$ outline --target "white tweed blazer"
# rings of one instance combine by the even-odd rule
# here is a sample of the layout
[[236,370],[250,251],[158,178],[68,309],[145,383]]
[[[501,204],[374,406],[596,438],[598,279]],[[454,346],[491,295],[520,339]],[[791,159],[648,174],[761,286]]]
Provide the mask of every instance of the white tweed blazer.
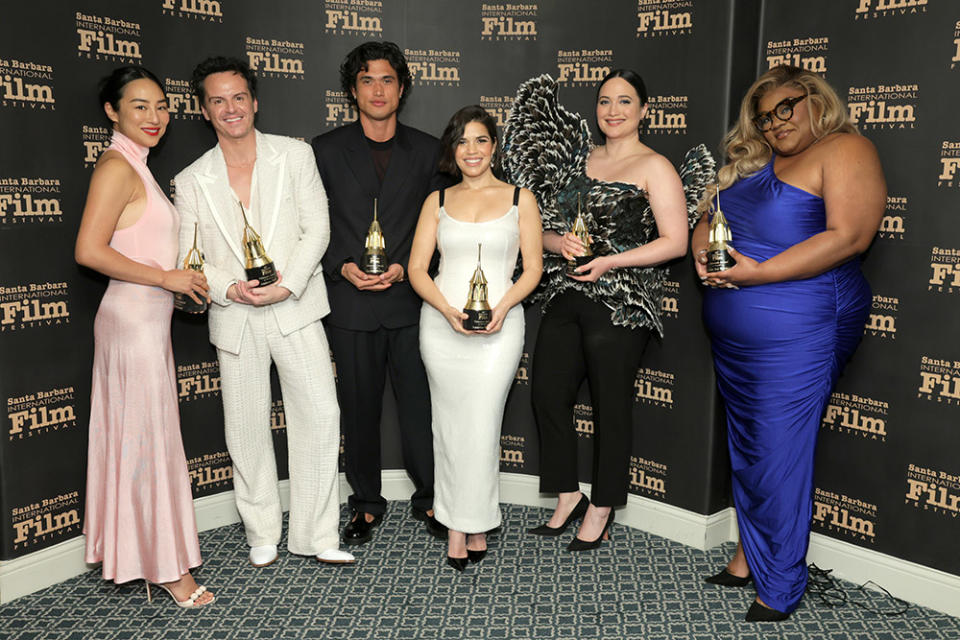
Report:
[[[258,198],[259,228],[265,250],[282,276],[281,284],[293,294],[283,301],[269,306],[283,335],[287,335],[327,315],[329,308],[320,262],[329,242],[330,233],[327,201],[311,147],[306,143],[286,137],[256,132],[257,157],[253,180]],[[175,176],[175,204],[181,216],[179,265],[192,245],[194,223],[198,223],[198,245],[204,256],[204,272],[210,286],[209,330],[211,343],[218,348],[233,354],[238,353],[251,306],[230,301],[226,296],[229,286],[239,280],[246,280],[239,219],[241,213],[229,181],[224,158],[219,143]]]

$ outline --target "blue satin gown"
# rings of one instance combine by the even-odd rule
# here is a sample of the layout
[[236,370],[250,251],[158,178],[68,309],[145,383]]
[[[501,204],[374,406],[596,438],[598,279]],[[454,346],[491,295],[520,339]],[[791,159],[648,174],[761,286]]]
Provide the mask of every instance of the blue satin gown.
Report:
[[[821,418],[837,378],[862,336],[871,298],[869,285],[861,273],[859,258],[855,258],[813,278],[732,289],[707,289],[704,302],[704,317],[711,339],[719,390],[725,401],[732,472],[732,487],[742,545],[761,600],[774,609],[789,613],[797,607],[807,584],[806,556],[812,511],[814,452]],[[743,254],[761,262],[826,229],[824,200],[776,178],[772,159],[766,167],[721,192],[721,206],[732,230],[732,245]]]

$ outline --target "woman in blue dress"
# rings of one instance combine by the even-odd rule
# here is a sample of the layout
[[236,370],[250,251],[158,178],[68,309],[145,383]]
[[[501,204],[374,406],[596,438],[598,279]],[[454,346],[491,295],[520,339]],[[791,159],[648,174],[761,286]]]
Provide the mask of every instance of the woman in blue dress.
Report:
[[860,270],[860,255],[869,247],[885,211],[886,187],[878,156],[872,144],[851,125],[844,105],[822,77],[796,67],[780,66],[762,75],[750,88],[741,105],[738,123],[724,138],[728,162],[719,172],[720,206],[730,225],[735,266],[724,271],[707,273],[708,219],[704,215],[694,232],[692,248],[700,277],[709,288],[704,301],[704,318],[710,334],[719,389],[725,401],[734,495],[740,538],[735,555],[724,570],[706,581],[727,586],[745,586],[752,578],[758,595],[747,614],[747,621],[783,620],[797,607],[807,584],[806,556],[811,520],[815,444],[821,417],[840,372],[858,344],[868,313],[872,293]]

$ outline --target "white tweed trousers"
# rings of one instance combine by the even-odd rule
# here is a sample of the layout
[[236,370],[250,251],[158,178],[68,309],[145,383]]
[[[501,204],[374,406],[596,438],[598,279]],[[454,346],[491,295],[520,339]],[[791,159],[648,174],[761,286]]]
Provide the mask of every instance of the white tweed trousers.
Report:
[[283,337],[270,307],[250,308],[239,355],[218,350],[227,447],[234,466],[234,487],[237,505],[250,546],[277,544],[281,538],[282,514],[270,422],[271,408],[270,363],[276,364],[282,391],[287,434],[290,495],[288,551],[300,555],[313,555],[338,547],[339,501],[338,489],[339,409],[327,341],[320,320]]

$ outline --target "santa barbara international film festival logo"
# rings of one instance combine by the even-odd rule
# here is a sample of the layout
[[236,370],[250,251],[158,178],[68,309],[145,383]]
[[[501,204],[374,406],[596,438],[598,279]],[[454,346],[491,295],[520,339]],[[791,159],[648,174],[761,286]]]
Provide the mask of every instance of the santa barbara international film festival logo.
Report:
[[899,299],[893,296],[873,295],[870,312],[864,328],[864,335],[874,337],[895,340],[897,331],[896,323],[899,307]]
[[501,129],[505,126],[514,102],[514,96],[489,96],[481,95],[478,104],[486,110],[494,119],[498,128]]
[[942,248],[936,246],[932,248],[930,261],[931,273],[927,287],[928,291],[950,294],[960,292],[960,248]]
[[483,3],[480,10],[481,26],[481,41],[536,40],[538,35],[537,30],[538,5],[529,3]]
[[223,23],[222,2],[218,0],[160,0],[162,15],[197,21]]
[[525,452],[525,438],[521,436],[502,434],[500,440],[500,466],[501,470],[513,470],[522,469],[525,463],[524,450]]
[[638,8],[637,12],[638,24],[636,31],[636,38],[647,38],[691,34],[693,26],[693,0],[638,0]]
[[39,282],[4,286],[0,286],[0,333],[5,333],[34,328],[46,328],[70,324],[69,297],[69,288],[67,282]]
[[202,399],[220,397],[221,381],[218,362],[214,361],[201,361],[201,362],[182,364],[177,365],[177,378],[178,398],[181,403],[190,402]]
[[36,177],[0,177],[0,225],[61,223],[63,216],[60,197],[62,184],[58,178]]
[[77,57],[127,64],[142,64],[141,39],[141,27],[138,23],[106,16],[84,14],[76,11]]
[[246,36],[245,41],[245,51],[250,68],[261,78],[305,79],[304,69],[305,45],[301,42]]
[[558,83],[575,86],[596,85],[610,72],[613,61],[614,53],[611,49],[597,49],[591,50],[585,49],[573,50],[557,50]]
[[377,37],[382,39],[383,29],[382,19],[383,9],[383,4],[381,0],[324,0],[324,29],[327,34],[361,36],[365,38]]
[[887,434],[887,415],[890,407],[887,402],[854,394],[839,392],[834,392],[824,413],[821,423],[821,428],[847,435],[859,436],[864,439],[875,440],[885,442]]
[[39,544],[51,542],[79,535],[81,531],[79,490],[72,490],[12,509],[13,550],[25,549]]
[[105,126],[89,125],[82,125],[81,136],[84,168],[89,168],[94,166],[102,153],[109,145],[112,135],[112,131]]
[[919,84],[897,84],[855,87],[849,87],[847,98],[848,109],[851,121],[862,131],[871,130],[892,130],[915,129],[917,125],[917,107],[919,96]]
[[198,120],[202,118],[199,97],[192,92],[189,81],[164,77],[164,87],[167,95],[168,111],[173,119],[182,120]]
[[673,387],[675,383],[675,374],[643,367],[638,370],[634,385],[636,389],[635,401],[669,409],[673,409]]
[[957,518],[960,513],[960,473],[928,468],[910,463],[907,468],[906,477],[905,504],[950,517]]
[[35,391],[14,397],[7,398],[6,405],[7,416],[9,423],[8,440],[14,442],[75,427],[76,421],[74,386],[65,386]]
[[823,74],[827,73],[827,54],[829,47],[829,37],[811,37],[795,38],[777,41],[768,41],[766,45],[765,58],[769,69],[782,65],[790,65],[800,67],[808,71]]
[[674,319],[678,317],[679,313],[679,301],[680,285],[678,281],[664,280],[663,295],[661,302],[661,317],[668,318]]
[[528,351],[523,351],[521,356],[515,376],[514,384],[519,385],[529,385],[530,379],[530,356]]
[[919,369],[920,381],[917,392],[919,398],[949,404],[960,405],[960,360],[952,360],[922,356]]
[[960,158],[960,141],[942,141],[940,152],[940,172],[938,178],[938,188],[942,187],[953,188],[955,187],[960,188]]
[[49,65],[38,64],[34,62],[0,57],[0,106],[6,107],[25,108],[55,111],[55,103],[53,79],[54,74],[53,67]]
[[412,49],[405,49],[404,52],[413,83],[419,86],[460,86],[461,78],[461,52],[456,50]]
[[888,17],[919,14],[926,13],[928,0],[857,0],[854,15],[854,20],[864,20]]
[[228,487],[232,484],[233,474],[232,462],[227,451],[220,451],[202,455],[187,460],[188,473],[194,493],[198,493],[206,490],[224,487]]
[[661,498],[665,497],[667,492],[666,483],[668,472],[668,465],[636,456],[631,456],[629,471],[629,490],[633,493],[639,493]]
[[898,196],[888,195],[886,203],[885,213],[878,231],[878,237],[882,239],[889,239],[902,240],[906,231],[906,225],[908,206],[908,197],[897,195]]
[[357,121],[358,115],[357,110],[346,93],[339,90],[325,90],[324,94],[325,118],[324,124],[329,128],[337,127]]
[[960,67],[960,19],[954,24],[953,41],[954,47],[950,68],[953,69]]
[[876,505],[862,500],[816,487],[814,497],[812,523],[822,530],[838,533],[855,540],[874,543],[876,532],[876,524],[878,516],[878,509]]
[[682,95],[668,95],[664,96],[650,96],[648,100],[648,111],[645,122],[646,132],[652,135],[671,135],[687,133],[687,118],[688,96]]
[[574,405],[573,414],[574,427],[578,437],[582,437],[589,438],[593,436],[594,432],[594,423],[592,409],[591,405],[583,403],[578,403]]
[[272,400],[271,405],[270,424],[272,433],[276,434],[285,433],[286,426],[283,400],[279,398],[275,400]]

